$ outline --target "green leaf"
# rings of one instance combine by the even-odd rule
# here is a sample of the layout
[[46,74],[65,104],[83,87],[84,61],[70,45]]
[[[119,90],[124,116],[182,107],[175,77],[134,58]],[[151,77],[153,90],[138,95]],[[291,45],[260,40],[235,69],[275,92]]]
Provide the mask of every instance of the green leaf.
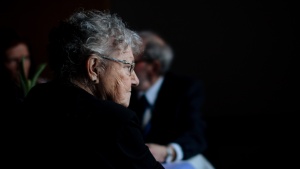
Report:
[[24,71],[24,61],[25,57],[22,57],[20,65],[20,75],[21,87],[25,95],[26,96],[32,87],[36,85],[38,77],[39,77],[42,72],[45,68],[47,64],[45,63],[40,64],[37,70],[34,75],[32,81],[31,79],[27,79]]
[[25,75],[24,68],[24,61],[25,57],[22,57],[21,62],[19,66],[20,66],[20,76],[21,88],[22,88],[25,95],[27,94],[27,90],[29,86],[28,85],[27,79]]
[[37,80],[40,75],[44,69],[45,69],[47,64],[45,63],[44,63],[40,65],[39,66],[36,73],[35,72],[34,76],[32,80],[31,86],[32,88],[35,84],[36,85]]

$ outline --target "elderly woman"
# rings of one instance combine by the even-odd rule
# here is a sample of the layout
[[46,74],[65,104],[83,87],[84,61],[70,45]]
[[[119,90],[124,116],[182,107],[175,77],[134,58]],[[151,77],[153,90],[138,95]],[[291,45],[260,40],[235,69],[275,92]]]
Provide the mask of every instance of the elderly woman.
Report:
[[58,26],[50,32],[48,48],[49,58],[49,65],[53,70],[53,81],[37,85],[31,89],[24,102],[24,108],[29,112],[23,114],[26,122],[24,133],[25,141],[21,157],[26,157],[25,163],[31,166],[46,167],[53,166],[57,167],[112,168],[148,169],[163,168],[161,164],[155,160],[148,148],[144,143],[139,126],[139,122],[136,114],[128,109],[132,88],[138,85],[139,81],[134,71],[134,56],[139,54],[143,51],[141,39],[136,32],[129,30],[118,16],[105,11],[86,11],[82,10],[76,12],[68,19],[60,22]]

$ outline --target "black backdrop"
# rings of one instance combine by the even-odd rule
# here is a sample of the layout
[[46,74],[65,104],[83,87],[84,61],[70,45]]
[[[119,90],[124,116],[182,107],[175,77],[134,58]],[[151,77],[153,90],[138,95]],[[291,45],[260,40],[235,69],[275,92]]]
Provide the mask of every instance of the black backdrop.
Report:
[[268,114],[272,115],[282,113],[294,112],[296,95],[294,89],[297,78],[296,67],[296,56],[299,56],[299,41],[296,36],[299,27],[295,27],[299,17],[297,17],[298,12],[293,3],[282,1],[259,2],[253,1],[247,2],[231,1],[222,1],[176,2],[167,2],[155,0],[149,1],[128,0],[130,1],[112,0],[111,7],[112,11],[117,12],[134,30],[149,29],[159,31],[174,48],[176,57],[172,69],[179,72],[189,74],[202,79],[206,82],[209,111],[209,115],[239,115]]
[[296,2],[283,0],[265,1],[248,0],[244,1],[224,0],[203,0],[192,2],[187,1],[139,0],[51,0],[40,1],[36,0],[11,0],[2,2],[0,8],[0,26],[8,26],[13,27],[23,35],[31,39],[34,59],[38,62],[45,62],[45,48],[48,32],[59,20],[67,17],[78,7],[89,9],[108,9],[119,14],[133,30],[152,29],[161,34],[172,46],[175,52],[175,58],[172,70],[199,78],[204,80],[206,88],[206,99],[204,111],[204,117],[207,123],[207,133],[209,145],[206,155],[218,169],[265,168],[287,168],[281,166],[294,164],[295,158],[292,158],[291,153],[296,150],[295,141],[297,121],[296,115],[299,111],[298,66],[297,58],[299,57],[299,25],[299,11],[296,7]]

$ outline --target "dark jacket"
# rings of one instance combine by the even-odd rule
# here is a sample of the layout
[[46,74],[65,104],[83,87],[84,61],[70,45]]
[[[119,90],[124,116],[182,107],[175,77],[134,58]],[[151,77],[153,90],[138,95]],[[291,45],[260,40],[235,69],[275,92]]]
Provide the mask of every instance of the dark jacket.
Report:
[[123,106],[113,102],[100,100],[78,87],[60,82],[48,82],[50,83],[40,84],[31,89],[24,102],[23,106],[26,113],[22,114],[21,120],[24,127],[21,131],[24,145],[21,146],[21,157],[26,165],[42,168],[49,167],[70,167],[99,168],[116,168],[147,169],[164,168],[154,158],[145,144],[143,140],[135,113],[131,111]]
[[[158,94],[153,108],[151,122],[151,129],[145,138],[145,142],[166,145],[172,142],[179,144],[182,148],[184,155],[184,160],[197,154],[202,153],[206,150],[205,125],[203,118],[202,108],[204,101],[204,89],[203,82],[190,77],[171,73],[167,73]],[[141,121],[143,115],[137,109],[137,94],[134,90],[130,102],[129,108],[136,112]]]

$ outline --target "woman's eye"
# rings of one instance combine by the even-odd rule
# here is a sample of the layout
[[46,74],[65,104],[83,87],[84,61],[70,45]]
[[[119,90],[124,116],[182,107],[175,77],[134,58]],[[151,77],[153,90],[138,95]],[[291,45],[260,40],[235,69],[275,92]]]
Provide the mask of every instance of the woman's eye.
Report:
[[131,66],[126,66],[126,67],[130,73],[131,70]]

